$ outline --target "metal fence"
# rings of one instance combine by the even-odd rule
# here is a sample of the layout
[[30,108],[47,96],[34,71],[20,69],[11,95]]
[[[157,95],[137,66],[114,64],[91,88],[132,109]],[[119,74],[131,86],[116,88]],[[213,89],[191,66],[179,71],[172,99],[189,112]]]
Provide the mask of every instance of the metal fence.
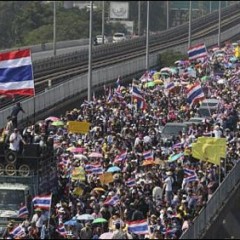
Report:
[[[66,99],[69,99],[70,97],[87,91],[87,73],[76,77],[58,86],[48,90],[47,91],[37,95],[35,98],[35,113],[37,114],[58,104],[59,104]],[[92,83],[93,88],[107,83],[112,80],[113,81],[119,76],[123,77],[141,71],[145,69],[145,56],[144,56],[126,62],[113,65],[112,66],[92,71]],[[23,101],[22,104],[23,108],[26,112],[26,114],[19,113],[19,121],[26,119],[28,117],[33,116],[34,112],[34,98],[30,98]],[[222,40],[225,41],[239,33],[240,25],[240,24],[222,33]],[[194,40],[193,45],[200,42],[204,42],[207,46],[211,46],[217,43],[218,35],[214,35],[202,39]],[[0,128],[3,128],[5,126],[7,117],[11,114],[12,107],[9,108],[0,111]],[[149,55],[149,67],[157,66],[159,53],[166,51],[167,49]],[[178,51],[183,53],[187,53],[187,43],[169,49],[174,51]]]
[[220,185],[211,198],[208,202],[206,207],[200,211],[200,212],[198,216],[193,222],[193,223],[186,232],[183,233],[180,239],[197,239],[201,238],[211,224],[212,220],[216,217],[219,211],[223,205],[228,199],[231,193],[240,181],[240,161],[237,162],[237,163]]

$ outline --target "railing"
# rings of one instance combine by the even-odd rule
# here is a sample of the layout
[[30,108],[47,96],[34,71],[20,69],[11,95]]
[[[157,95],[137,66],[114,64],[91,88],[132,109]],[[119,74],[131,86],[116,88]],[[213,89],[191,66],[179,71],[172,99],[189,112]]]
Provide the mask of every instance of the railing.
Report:
[[187,231],[182,234],[181,239],[198,239],[202,237],[202,236],[206,231],[210,225],[212,220],[216,216],[223,205],[228,199],[231,193],[240,181],[240,161],[238,161],[236,165],[234,167],[226,177],[214,193],[210,200],[207,203],[206,207],[200,211],[199,215],[195,219],[192,224]]

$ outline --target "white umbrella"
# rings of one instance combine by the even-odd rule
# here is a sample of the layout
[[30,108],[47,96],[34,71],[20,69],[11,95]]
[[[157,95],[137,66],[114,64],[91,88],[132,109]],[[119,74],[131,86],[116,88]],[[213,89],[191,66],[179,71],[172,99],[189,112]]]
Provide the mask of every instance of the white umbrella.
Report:
[[88,214],[83,214],[79,216],[78,215],[77,220],[87,221],[91,221],[95,219],[94,218],[92,215]]

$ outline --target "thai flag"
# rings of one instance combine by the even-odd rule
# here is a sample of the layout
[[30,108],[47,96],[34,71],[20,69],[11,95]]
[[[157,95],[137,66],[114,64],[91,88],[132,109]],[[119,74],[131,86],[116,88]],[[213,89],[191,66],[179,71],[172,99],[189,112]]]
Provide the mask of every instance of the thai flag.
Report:
[[182,148],[184,144],[182,143],[176,143],[178,144],[174,144],[172,147],[172,149],[177,149]]
[[112,197],[106,200],[105,200],[103,204],[106,205],[116,206],[119,202],[120,204],[120,200],[118,196],[116,195]]
[[175,87],[175,86],[174,82],[170,82],[165,85],[165,90],[170,91],[174,89]]
[[100,175],[103,174],[103,169],[101,165],[86,165],[85,168],[86,171],[91,173],[94,174]]
[[117,91],[116,91],[114,95],[121,100],[125,99],[124,98],[124,96],[122,96],[122,93]]
[[147,108],[147,104],[144,98],[142,101],[141,99],[137,99],[137,109],[140,109],[145,110]]
[[196,175],[196,174],[195,170],[191,170],[191,169],[184,168],[184,174],[185,174],[189,176]]
[[195,46],[194,46],[188,49],[188,54],[189,60],[194,60],[199,58],[206,57],[208,55],[207,50],[205,44],[200,44]]
[[115,157],[114,161],[115,163],[124,161],[126,159],[127,155],[127,151],[125,151]]
[[133,179],[129,179],[126,181],[126,185],[131,188],[132,187],[136,186],[136,180],[132,178]]
[[112,102],[113,97],[111,92],[111,88],[109,88],[109,93],[107,98],[107,102],[110,103]]
[[153,160],[153,152],[151,150],[143,152],[144,161],[145,160]]
[[49,210],[51,207],[52,194],[44,196],[35,196],[32,200],[32,201],[34,208],[38,208],[46,210]]
[[132,97],[137,99],[138,100],[144,100],[143,94],[141,90],[136,86],[133,86],[132,89]]
[[66,236],[67,234],[67,232],[64,226],[65,225],[61,226],[60,228],[60,226],[56,229],[56,233],[57,232],[62,236]]
[[184,184],[196,181],[200,181],[199,180],[197,175],[193,175],[191,176],[185,177],[183,180],[183,182]]
[[193,84],[188,90],[187,88],[187,101],[190,105],[191,107],[194,103],[198,103],[196,102],[203,100],[205,98],[204,93],[202,89],[200,84],[198,83]]
[[23,218],[29,214],[29,212],[26,206],[24,206],[20,208],[18,213],[18,217],[21,218]]
[[144,235],[149,233],[148,225],[147,220],[138,220],[136,221],[128,222],[128,231],[133,233],[137,235]]
[[2,53],[0,53],[0,94],[11,95],[23,95],[34,96],[35,94],[33,75],[33,70],[31,57],[31,53],[30,49],[23,49],[25,50],[20,50]]
[[26,233],[23,227],[19,225],[20,226],[17,226],[14,230],[10,232],[10,236],[11,235],[13,239],[23,237],[27,236],[26,235]]
[[146,71],[140,78],[139,80],[142,82],[152,81],[153,80],[152,75],[150,72]]

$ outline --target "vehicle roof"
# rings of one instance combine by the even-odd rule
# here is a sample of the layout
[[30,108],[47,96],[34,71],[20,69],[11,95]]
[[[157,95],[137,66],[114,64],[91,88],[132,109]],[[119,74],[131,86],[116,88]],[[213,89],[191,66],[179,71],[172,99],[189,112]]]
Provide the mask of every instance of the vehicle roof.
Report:
[[205,101],[204,99],[202,103],[218,103],[221,101],[218,99],[205,99]]
[[125,33],[116,32],[118,33],[114,33],[114,35],[118,35],[116,34],[121,35],[125,35]]
[[2,184],[0,184],[0,191],[1,189],[8,190],[25,190],[29,189],[29,186],[21,184],[15,183],[17,184],[4,183]]
[[181,122],[183,123],[175,122],[172,122],[168,123],[163,127],[168,126],[186,126],[186,123]]

